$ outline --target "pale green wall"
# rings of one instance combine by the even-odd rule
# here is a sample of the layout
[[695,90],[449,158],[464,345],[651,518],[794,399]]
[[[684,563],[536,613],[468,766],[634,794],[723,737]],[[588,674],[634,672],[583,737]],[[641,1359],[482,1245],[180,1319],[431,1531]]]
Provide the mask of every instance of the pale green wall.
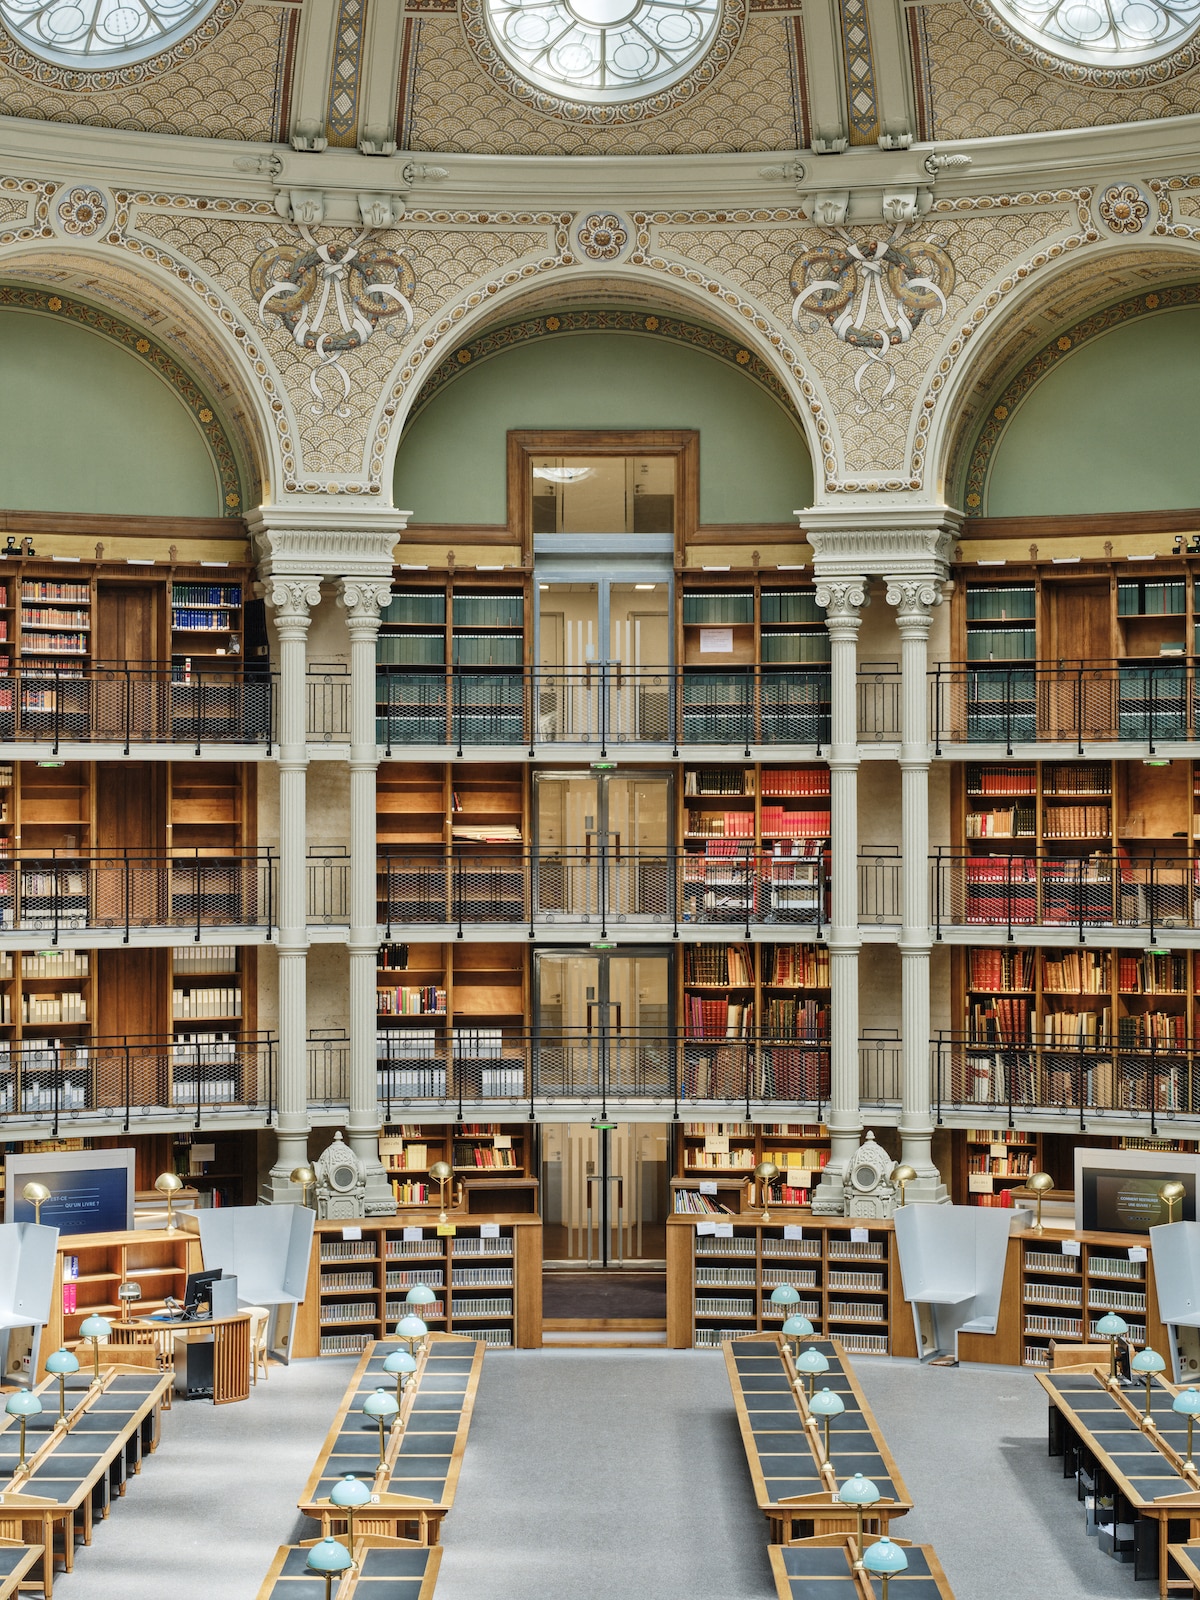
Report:
[[1190,508],[1200,506],[1200,308],[1183,308],[1122,324],[1066,357],[1037,385],[1013,415],[995,451],[987,483],[985,514],[1001,516]]
[[595,333],[534,341],[488,360],[458,378],[419,415],[399,447],[395,477],[396,505],[412,511],[415,522],[502,524],[506,519],[506,431],[515,428],[563,428],[700,429],[701,519],[705,523],[791,522],[793,510],[813,504],[813,482],[810,455],[796,424],[767,393],[728,364],[685,346],[639,335]]
[[217,516],[222,513],[216,469],[204,439],[183,403],[160,378],[133,355],[87,329],[36,312],[0,311],[0,504],[9,509],[132,514]]

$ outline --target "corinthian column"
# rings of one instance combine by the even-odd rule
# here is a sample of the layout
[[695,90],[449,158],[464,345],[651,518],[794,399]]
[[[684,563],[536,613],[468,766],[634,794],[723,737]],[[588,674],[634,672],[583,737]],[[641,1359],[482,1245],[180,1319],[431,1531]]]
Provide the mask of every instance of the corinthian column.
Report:
[[351,646],[350,757],[350,856],[349,1001],[350,1069],[348,1142],[367,1170],[366,1214],[389,1216],[397,1206],[378,1153],[379,1120],[376,1057],[376,976],[378,941],[376,890],[376,645],[381,609],[390,599],[390,583],[377,579],[341,579],[339,601],[346,611]]
[[901,726],[902,820],[902,922],[900,946],[902,966],[902,1020],[901,1159],[918,1173],[905,1190],[908,1201],[948,1202],[949,1197],[931,1157],[930,956],[928,834],[930,744],[928,733],[927,692],[928,637],[934,608],[941,603],[941,583],[937,577],[905,578],[888,579],[886,601],[896,608],[902,651]]
[[320,602],[320,583],[316,577],[271,578],[264,587],[267,604],[272,608],[279,645],[279,815],[278,966],[279,1049],[277,1079],[277,1154],[259,1198],[266,1202],[299,1202],[301,1189],[291,1182],[290,1172],[307,1162],[307,1051],[306,1028],[307,935],[305,865],[306,839],[306,646],[311,608]]
[[829,935],[831,1002],[831,1086],[827,1122],[831,1138],[831,1155],[812,1200],[814,1214],[843,1214],[843,1184],[848,1162],[860,1142],[862,1123],[859,1109],[858,1020],[858,956],[859,952],[857,872],[858,841],[857,642],[862,610],[868,603],[866,578],[853,578],[817,579],[816,603],[824,608],[831,645],[831,737],[828,762],[831,774],[831,915]]

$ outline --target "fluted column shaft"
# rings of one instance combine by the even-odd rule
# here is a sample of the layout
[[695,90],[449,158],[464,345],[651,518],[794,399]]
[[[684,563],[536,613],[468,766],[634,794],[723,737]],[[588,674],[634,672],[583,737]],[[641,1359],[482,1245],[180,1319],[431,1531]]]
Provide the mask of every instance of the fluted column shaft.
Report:
[[831,1078],[828,1120],[832,1153],[813,1198],[813,1212],[841,1214],[843,1182],[847,1164],[860,1142],[862,1123],[859,1107],[858,1020],[858,977],[859,953],[857,864],[858,850],[857,638],[861,623],[861,612],[868,602],[865,578],[817,580],[816,603],[824,608],[831,645],[831,736],[829,758],[831,777],[831,915],[829,935],[831,1002]]
[[375,673],[380,611],[390,597],[390,585],[384,580],[342,579],[338,601],[346,610],[351,664],[350,732],[349,1031],[350,1037],[348,1142],[367,1170],[366,1214],[393,1214],[397,1206],[380,1159],[376,1051],[378,921],[376,901],[376,787],[377,761]]

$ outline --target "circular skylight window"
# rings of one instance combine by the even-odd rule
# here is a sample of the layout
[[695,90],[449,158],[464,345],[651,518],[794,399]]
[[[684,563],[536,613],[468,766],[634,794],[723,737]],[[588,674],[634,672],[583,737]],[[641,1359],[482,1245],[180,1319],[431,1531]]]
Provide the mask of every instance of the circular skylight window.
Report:
[[1180,47],[1200,25],[1200,0],[992,0],[997,12],[1027,41],[1062,58],[1090,66],[1130,67],[1156,60]]
[[212,11],[218,0],[0,0],[0,17],[10,32],[29,50],[44,59],[79,66],[111,67],[141,60],[167,48],[195,27]]
[[555,94],[566,93],[597,105],[625,101],[675,84],[693,68],[713,43],[721,18],[721,0],[486,0],[487,24],[497,48],[508,63],[528,81]]

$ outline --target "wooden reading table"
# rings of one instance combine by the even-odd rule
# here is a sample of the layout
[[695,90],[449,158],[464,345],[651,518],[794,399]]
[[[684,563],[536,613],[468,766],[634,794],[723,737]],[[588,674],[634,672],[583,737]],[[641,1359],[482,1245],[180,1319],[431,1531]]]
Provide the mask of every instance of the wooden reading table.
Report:
[[31,1569],[43,1555],[43,1547],[39,1545],[27,1545],[17,1540],[0,1538],[0,1600],[9,1600],[17,1596]]
[[911,1500],[843,1350],[837,1340],[811,1339],[802,1342],[825,1355],[830,1369],[817,1380],[817,1387],[830,1387],[843,1400],[845,1411],[830,1420],[830,1463],[824,1459],[824,1419],[809,1418],[798,1397],[792,1354],[780,1335],[762,1334],[725,1342],[723,1348],[742,1437],[758,1505],[767,1517],[772,1544],[790,1544],[797,1538],[854,1531],[857,1526],[857,1513],[837,1500],[837,1486],[858,1471],[875,1483],[882,1499],[864,1513],[866,1529],[887,1532],[891,1520],[911,1510]]
[[[442,1554],[441,1547],[431,1547],[418,1541],[373,1535],[359,1536],[357,1516],[353,1551],[355,1566],[339,1579],[333,1593],[338,1600],[432,1600]],[[257,1596],[257,1600],[325,1600],[325,1579],[307,1568],[307,1558],[315,1540],[298,1545],[280,1547]]]
[[[878,1593],[867,1573],[854,1570],[856,1540],[841,1534],[800,1541],[784,1547],[773,1545],[768,1550],[779,1600],[878,1600]],[[908,1562],[907,1569],[890,1577],[890,1600],[955,1600],[933,1548],[898,1539],[893,1541],[904,1549]]]
[[93,1385],[85,1368],[67,1381],[69,1411],[65,1428],[58,1421],[58,1380],[49,1378],[36,1388],[45,1410],[28,1421],[25,1469],[19,1469],[19,1419],[5,1416],[0,1424],[0,1538],[25,1540],[32,1533],[43,1547],[43,1582],[46,1600],[51,1600],[54,1565],[54,1528],[62,1526],[64,1570],[72,1571],[77,1515],[81,1515],[83,1543],[90,1544],[94,1510],[107,1517],[112,1489],[123,1496],[128,1472],[139,1472],[143,1448],[152,1451],[157,1447],[159,1409],[171,1379],[154,1371],[111,1366],[102,1372],[100,1385]]
[[[1200,1536],[1200,1474],[1185,1471],[1186,1419],[1170,1410],[1175,1389],[1156,1378],[1153,1386],[1155,1431],[1149,1433],[1140,1423],[1145,1389],[1141,1383],[1129,1391],[1113,1392],[1097,1368],[1067,1368],[1037,1375],[1049,1398],[1049,1454],[1064,1456],[1064,1476],[1073,1476],[1081,1453],[1093,1462],[1097,1475],[1096,1494],[1100,1499],[1102,1483],[1115,1492],[1114,1522],[1134,1521],[1134,1579],[1157,1577],[1160,1597],[1187,1586],[1187,1580],[1169,1576],[1168,1545]],[[1131,1516],[1122,1516],[1122,1500]]]
[[1185,1545],[1173,1544],[1168,1546],[1168,1555],[1191,1586],[1193,1600],[1200,1595],[1200,1542]]
[[329,1491],[337,1480],[349,1472],[370,1482],[376,1499],[355,1511],[355,1532],[396,1536],[410,1527],[422,1543],[437,1544],[442,1519],[452,1507],[486,1347],[484,1343],[455,1335],[432,1333],[415,1372],[405,1386],[402,1409],[386,1441],[384,1465],[379,1462],[378,1423],[361,1412],[362,1402],[379,1387],[395,1391],[395,1379],[382,1369],[388,1354],[407,1347],[405,1340],[376,1340],[364,1351],[298,1503],[303,1513],[321,1521],[324,1533],[346,1526],[346,1514],[329,1503]]

